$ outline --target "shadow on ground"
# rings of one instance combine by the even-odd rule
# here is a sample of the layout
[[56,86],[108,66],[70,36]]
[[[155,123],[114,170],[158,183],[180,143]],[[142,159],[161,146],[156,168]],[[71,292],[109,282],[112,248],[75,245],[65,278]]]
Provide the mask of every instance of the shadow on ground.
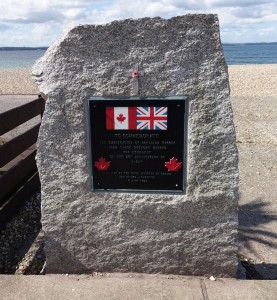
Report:
[[[263,203],[262,199],[258,198],[253,202],[249,204],[244,204],[239,206],[239,242],[242,248],[251,253],[257,257],[263,256],[263,253],[259,253],[259,251],[263,252],[266,251],[275,252],[277,248],[277,234],[274,229],[274,224],[277,220],[277,215],[271,212],[266,211],[264,207],[268,207],[268,203]],[[246,257],[241,256],[241,263],[246,271],[246,279],[277,279],[277,264],[258,261],[257,262]]]

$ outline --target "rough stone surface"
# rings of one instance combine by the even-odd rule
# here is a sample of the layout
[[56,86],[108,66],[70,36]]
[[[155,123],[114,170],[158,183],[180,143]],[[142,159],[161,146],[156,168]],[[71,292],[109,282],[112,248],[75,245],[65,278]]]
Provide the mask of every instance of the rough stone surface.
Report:
[[[42,221],[46,236],[47,273],[76,273],[97,271],[163,273],[226,276],[235,276],[237,264],[237,246],[238,158],[230,99],[227,68],[220,41],[217,15],[187,15],[166,20],[159,18],[130,19],[97,26],[92,25],[78,26],[51,47],[33,68],[33,75],[40,91],[48,97],[39,137],[37,161],[42,185]],[[86,126],[85,99],[89,96],[131,96],[130,70],[135,63],[139,63],[146,75],[140,79],[140,96],[158,96],[189,95],[190,101],[188,158],[188,186],[186,195],[179,195],[90,192]]]

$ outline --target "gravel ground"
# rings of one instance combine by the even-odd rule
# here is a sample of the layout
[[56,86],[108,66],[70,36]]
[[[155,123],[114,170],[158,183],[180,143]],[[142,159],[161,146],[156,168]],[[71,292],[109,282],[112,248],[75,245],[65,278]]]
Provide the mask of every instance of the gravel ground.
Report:
[[[7,274],[14,274],[19,267],[25,255],[36,238],[41,229],[41,225],[40,220],[41,216],[40,207],[40,193],[38,193],[30,198],[17,214],[7,225],[0,233],[0,273]],[[44,262],[41,262],[39,268],[40,270]],[[43,253],[37,253],[42,257],[43,257]],[[24,273],[24,268],[22,268],[20,272]]]

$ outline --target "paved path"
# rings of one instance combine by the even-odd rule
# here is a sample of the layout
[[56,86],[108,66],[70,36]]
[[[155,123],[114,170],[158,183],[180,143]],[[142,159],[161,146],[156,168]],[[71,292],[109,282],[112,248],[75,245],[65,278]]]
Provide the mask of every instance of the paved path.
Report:
[[40,276],[12,276],[8,276],[0,275],[0,281],[1,299],[10,300],[52,300],[56,299],[61,300],[68,299],[72,300],[83,299],[112,300],[114,299],[123,300],[127,299],[132,300],[142,299],[153,300],[157,299],[182,300],[194,299],[195,300],[222,300],[229,299],[233,300],[250,299],[276,300],[277,288],[276,282],[272,281],[243,281],[232,279],[218,279],[214,281],[207,279],[195,277],[156,275],[122,274],[105,274],[102,276],[79,275],[81,276],[50,275]]
[[239,152],[240,189],[239,212],[239,254],[247,259],[256,270],[266,279],[277,279],[277,121],[277,95],[262,97],[255,96],[239,97],[232,97],[232,101],[234,112],[234,120],[236,128],[237,138],[237,144]]

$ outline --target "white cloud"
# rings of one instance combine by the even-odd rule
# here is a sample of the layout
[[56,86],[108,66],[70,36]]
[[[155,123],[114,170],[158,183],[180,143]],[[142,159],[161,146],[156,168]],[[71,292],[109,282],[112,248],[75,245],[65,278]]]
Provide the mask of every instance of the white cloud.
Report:
[[271,0],[156,0],[83,0],[13,0],[9,1],[1,1],[0,6],[0,45],[12,45],[25,42],[37,46],[49,44],[68,29],[79,24],[93,24],[106,23],[116,19],[148,17],[160,16],[165,18],[188,13],[217,13],[219,17],[221,29],[221,34],[223,42],[245,42],[252,38],[251,42],[268,41],[276,41],[277,23],[277,0]]
[[262,4],[274,2],[275,1],[269,0],[240,0],[242,1],[234,0],[224,0],[226,1],[218,0],[206,0],[208,1],[203,1],[210,7],[250,7],[256,5],[260,5]]
[[83,8],[72,8],[70,9],[66,9],[63,13],[64,16],[68,19],[82,19],[86,17],[86,10]]

